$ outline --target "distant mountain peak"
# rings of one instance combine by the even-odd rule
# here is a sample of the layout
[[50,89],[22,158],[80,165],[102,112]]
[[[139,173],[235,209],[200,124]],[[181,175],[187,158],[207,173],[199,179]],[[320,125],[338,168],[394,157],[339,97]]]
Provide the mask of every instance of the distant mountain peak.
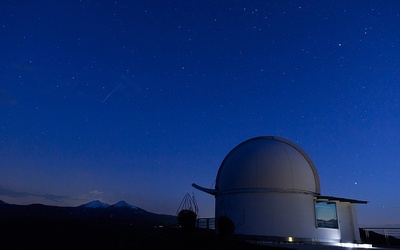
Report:
[[138,209],[138,207],[127,203],[128,202],[122,201],[120,201],[115,204],[110,207],[125,207],[134,209]]
[[98,200],[93,200],[95,201],[92,201],[88,203],[81,205],[81,207],[92,208],[105,208],[110,207],[110,205],[106,203],[104,203]]

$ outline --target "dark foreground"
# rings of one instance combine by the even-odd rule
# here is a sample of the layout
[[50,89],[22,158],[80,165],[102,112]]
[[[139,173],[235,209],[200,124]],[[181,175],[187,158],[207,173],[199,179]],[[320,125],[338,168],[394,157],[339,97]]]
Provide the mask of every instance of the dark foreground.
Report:
[[213,230],[200,229],[186,230],[177,227],[173,225],[161,228],[130,224],[120,223],[116,223],[105,220],[90,221],[80,220],[66,220],[52,219],[36,217],[15,218],[0,221],[0,249],[66,249],[70,250],[77,249],[110,249],[114,250],[141,249],[145,250],[150,249],[191,249],[195,250],[232,249],[275,249],[271,247],[256,245],[240,241],[218,237]]
[[[31,216],[23,216],[4,219],[0,219],[0,250],[25,249],[42,249],[77,250],[81,249],[90,250],[94,249],[127,250],[173,249],[175,250],[188,249],[199,250],[236,249],[251,250],[292,249],[315,250],[325,249],[336,250],[340,248],[295,245],[263,246],[229,238],[224,238],[215,234],[214,230],[194,228],[190,230],[179,227],[177,223],[161,226],[149,226],[149,221],[130,221],[129,223],[101,218],[81,219],[59,219]],[[388,249],[389,246],[379,243],[382,236],[369,233],[375,242],[374,246],[380,246]],[[390,248],[399,248],[398,245],[391,244]]]
[[[196,250],[230,249],[263,250],[291,248],[296,249],[307,246],[293,245],[263,246],[219,236],[212,230],[194,228],[194,222],[191,227],[181,227],[177,225],[186,225],[183,215],[179,217],[175,216],[151,213],[139,208],[132,209],[128,206],[111,206],[107,208],[89,208],[84,206],[74,207],[57,207],[38,204],[26,205],[12,205],[0,201],[0,250],[24,249],[65,249],[72,250],[83,249],[87,250],[96,249],[126,250],[131,249],[139,250],[160,249],[191,249]],[[359,231],[363,242],[371,243],[373,246],[392,247],[400,246],[400,240],[393,237],[387,237],[370,231],[368,240],[363,229]]]
[[155,234],[136,243],[136,249],[188,249],[201,250],[232,249],[266,250],[271,249],[284,249],[257,245],[237,240],[218,237],[212,230],[200,229],[196,229],[190,232],[187,232],[178,228],[173,229],[168,229],[162,230]]

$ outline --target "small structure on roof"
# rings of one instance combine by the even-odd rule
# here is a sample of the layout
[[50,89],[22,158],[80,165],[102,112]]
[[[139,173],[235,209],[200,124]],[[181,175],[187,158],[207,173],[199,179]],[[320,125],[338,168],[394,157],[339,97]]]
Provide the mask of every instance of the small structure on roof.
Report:
[[187,230],[191,230],[195,228],[196,224],[196,221],[198,213],[198,208],[196,200],[194,194],[190,195],[189,193],[186,193],[177,211],[177,214],[178,224],[182,227]]
[[217,173],[215,189],[208,189],[193,183],[193,187],[215,196],[215,215],[217,232],[232,232],[235,237],[253,240],[280,242],[338,243],[361,243],[355,204],[367,204],[365,201],[321,195],[319,178],[317,170],[311,158],[298,146],[283,138],[271,136],[261,136],[244,141],[232,149],[222,162]]

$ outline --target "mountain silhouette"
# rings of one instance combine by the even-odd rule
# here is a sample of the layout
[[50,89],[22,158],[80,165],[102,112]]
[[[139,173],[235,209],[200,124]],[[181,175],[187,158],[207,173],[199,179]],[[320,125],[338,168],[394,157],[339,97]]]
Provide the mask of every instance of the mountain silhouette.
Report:
[[123,201],[118,202],[112,205],[109,205],[98,200],[95,200],[85,204],[75,207],[71,207],[53,206],[40,204],[22,205],[9,204],[0,200],[0,219],[23,218],[35,217],[35,218],[58,219],[66,220],[70,219],[79,220],[105,220],[139,224],[150,227],[159,226],[165,226],[178,223],[176,216],[163,214],[152,213],[133,205],[131,205]]
[[80,205],[79,207],[94,208],[106,208],[110,206],[109,204],[105,203],[102,202],[98,200],[93,200],[95,201],[92,201],[88,203]]
[[0,201],[0,236],[2,248],[7,249],[93,249],[123,249],[125,245],[135,245],[138,240],[151,236],[160,228],[174,228],[177,224],[177,220],[176,216],[152,213],[138,207],[129,204],[124,201],[120,201],[113,205],[109,205],[98,201],[94,201],[75,207],[50,206],[41,204],[21,205],[10,204]]

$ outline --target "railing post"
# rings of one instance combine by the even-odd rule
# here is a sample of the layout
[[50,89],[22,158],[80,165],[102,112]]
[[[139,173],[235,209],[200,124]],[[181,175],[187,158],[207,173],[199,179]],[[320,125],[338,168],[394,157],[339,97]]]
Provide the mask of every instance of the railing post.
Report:
[[366,240],[367,242],[366,243],[370,244],[370,240],[369,231],[368,229],[364,229],[365,235],[366,236]]
[[389,246],[390,245],[388,231],[387,233],[387,229],[384,229],[384,232],[386,244],[387,245]]

